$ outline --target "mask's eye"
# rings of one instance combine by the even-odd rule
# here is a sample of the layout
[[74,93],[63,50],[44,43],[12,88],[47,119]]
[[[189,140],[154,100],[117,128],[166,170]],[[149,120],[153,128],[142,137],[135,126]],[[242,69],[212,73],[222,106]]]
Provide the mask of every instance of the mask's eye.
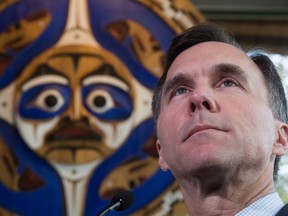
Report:
[[55,84],[47,84],[41,85],[25,89],[19,100],[19,105],[18,109],[19,113],[23,118],[36,119],[40,120],[41,119],[53,118],[63,112],[68,107],[71,96],[70,88],[67,86]]
[[40,94],[35,100],[35,105],[39,108],[45,111],[52,112],[56,111],[64,104],[64,100],[63,97],[60,92],[55,89],[48,89]]
[[102,120],[113,120],[113,121],[126,119],[131,115],[133,108],[133,104],[130,95],[125,91],[120,88],[113,86],[105,84],[91,84],[83,87],[82,92],[82,98],[84,98],[84,104],[86,109],[93,115]]
[[112,108],[115,106],[113,99],[109,93],[105,91],[101,90],[97,90],[90,93],[87,98],[87,104],[90,109],[94,112],[99,113],[103,113]]

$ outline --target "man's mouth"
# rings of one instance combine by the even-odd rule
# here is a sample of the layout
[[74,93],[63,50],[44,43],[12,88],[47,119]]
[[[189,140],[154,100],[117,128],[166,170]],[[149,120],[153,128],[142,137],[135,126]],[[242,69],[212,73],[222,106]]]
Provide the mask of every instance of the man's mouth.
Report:
[[195,133],[200,132],[202,131],[211,129],[216,130],[220,130],[217,128],[212,126],[206,125],[199,125],[195,126],[192,130],[190,135],[194,135]]
[[211,130],[218,131],[227,132],[227,130],[223,129],[220,128],[215,126],[209,125],[197,125],[193,127],[191,131],[188,132],[186,136],[184,136],[184,141],[188,139],[192,136],[200,132]]

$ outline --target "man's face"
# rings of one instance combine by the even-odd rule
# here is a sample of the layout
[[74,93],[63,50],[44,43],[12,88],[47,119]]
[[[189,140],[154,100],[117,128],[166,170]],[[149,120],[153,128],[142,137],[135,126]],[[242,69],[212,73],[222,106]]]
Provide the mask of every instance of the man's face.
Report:
[[273,144],[277,138],[275,126],[276,121],[269,105],[267,90],[263,76],[257,66],[241,51],[227,44],[216,42],[206,42],[187,49],[178,56],[170,67],[163,89],[160,115],[157,123],[158,139],[157,145],[160,157],[160,164],[163,169],[170,169],[176,177],[187,175],[194,176],[201,175],[212,168],[219,168],[227,170],[263,170],[270,166],[270,175],[273,170],[272,160]]

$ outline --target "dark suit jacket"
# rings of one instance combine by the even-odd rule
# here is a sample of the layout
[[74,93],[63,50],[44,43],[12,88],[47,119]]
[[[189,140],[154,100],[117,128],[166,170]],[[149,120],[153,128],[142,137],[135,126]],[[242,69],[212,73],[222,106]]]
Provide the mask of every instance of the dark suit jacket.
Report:
[[276,215],[277,216],[288,216],[288,204],[287,204],[281,209],[280,210]]

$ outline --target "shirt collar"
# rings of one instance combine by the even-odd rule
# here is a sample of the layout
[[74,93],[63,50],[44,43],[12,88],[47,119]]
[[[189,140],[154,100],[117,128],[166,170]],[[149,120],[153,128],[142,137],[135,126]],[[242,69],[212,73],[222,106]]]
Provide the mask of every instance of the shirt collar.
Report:
[[242,210],[235,215],[236,216],[260,216],[258,215],[265,216],[272,216],[276,215],[279,210],[284,206],[284,204],[277,192],[273,192],[273,193],[267,195],[259,199]]

